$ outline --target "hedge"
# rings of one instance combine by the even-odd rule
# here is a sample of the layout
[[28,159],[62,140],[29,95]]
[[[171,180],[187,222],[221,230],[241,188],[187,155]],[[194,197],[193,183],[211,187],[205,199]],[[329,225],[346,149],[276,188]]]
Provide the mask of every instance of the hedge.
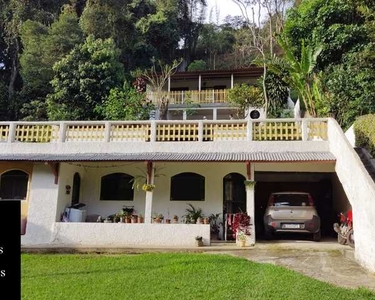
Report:
[[356,146],[359,147],[363,147],[367,149],[371,154],[374,158],[375,156],[375,114],[368,114],[370,115],[365,115],[358,118],[357,119],[354,124],[354,130],[356,142]]

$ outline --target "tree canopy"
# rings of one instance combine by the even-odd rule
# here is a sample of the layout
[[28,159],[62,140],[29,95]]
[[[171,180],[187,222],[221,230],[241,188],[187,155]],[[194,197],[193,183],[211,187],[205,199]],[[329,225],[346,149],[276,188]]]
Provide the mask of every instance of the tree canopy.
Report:
[[[272,116],[279,116],[278,112],[285,104],[290,92],[294,101],[300,99],[313,116],[334,116],[344,128],[349,126],[357,116],[375,112],[375,3],[370,0],[250,0],[230,0],[241,9],[242,16],[228,16],[220,23],[215,10],[207,11],[207,0],[83,0],[25,1],[8,0],[0,2],[0,120],[49,120],[72,119],[76,120],[112,118],[124,119],[145,118],[138,109],[146,108],[144,98],[138,89],[123,83],[133,82],[135,71],[147,74],[151,71],[160,72],[162,66],[173,66],[174,62],[182,60],[177,70],[212,70],[248,67],[255,64],[263,67],[264,75],[252,90],[242,86],[237,92],[242,96],[251,93],[259,95],[257,105],[263,105]],[[164,108],[161,117],[165,117],[169,102],[159,98],[157,106]],[[160,61],[159,70],[153,70],[155,61]]]

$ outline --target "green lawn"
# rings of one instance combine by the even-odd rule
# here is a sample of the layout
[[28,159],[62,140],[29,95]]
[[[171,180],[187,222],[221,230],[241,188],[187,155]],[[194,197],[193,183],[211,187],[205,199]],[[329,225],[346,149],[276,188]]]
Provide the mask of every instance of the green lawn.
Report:
[[213,299],[324,299],[375,299],[375,294],[365,289],[351,290],[337,287],[310,278],[284,268],[267,264],[253,263],[249,261],[224,255],[192,254],[171,253],[173,254],[108,255],[91,255],[87,254],[77,255],[46,255],[22,254],[22,299],[28,299],[37,300],[41,299],[56,300],[62,299],[77,300],[82,299],[86,300],[159,299],[192,299],[196,300]]

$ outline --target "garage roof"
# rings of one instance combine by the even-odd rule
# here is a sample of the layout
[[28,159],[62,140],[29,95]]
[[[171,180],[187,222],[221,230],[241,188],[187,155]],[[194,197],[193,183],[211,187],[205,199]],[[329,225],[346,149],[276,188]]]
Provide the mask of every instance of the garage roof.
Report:
[[0,161],[32,161],[55,162],[84,161],[185,161],[190,162],[199,161],[234,162],[241,162],[245,161],[262,162],[278,162],[317,161],[335,161],[336,159],[332,153],[328,152],[281,152],[227,153],[213,153],[209,152],[199,153],[166,153],[162,152],[158,153],[153,152],[151,153],[110,153],[83,153],[65,154],[61,155],[57,154],[0,154]]

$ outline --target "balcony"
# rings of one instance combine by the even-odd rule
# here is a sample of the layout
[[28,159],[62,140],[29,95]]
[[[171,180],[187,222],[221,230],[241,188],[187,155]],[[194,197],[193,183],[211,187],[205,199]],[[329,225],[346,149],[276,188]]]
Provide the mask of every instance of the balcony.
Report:
[[[182,91],[178,91],[162,92],[161,97],[165,97],[169,99],[169,104],[178,104],[178,105],[190,103],[199,104],[225,103],[228,103],[228,89],[223,89],[219,90],[204,90],[200,91],[198,90]],[[151,100],[155,104],[157,101],[157,93],[149,91],[147,94],[147,98]]]
[[203,120],[195,121],[78,121],[72,122],[68,121],[58,122],[0,122],[0,142],[6,143],[45,144],[80,142],[103,142],[107,143],[118,142],[201,142],[228,141],[312,141],[316,140],[327,141],[327,119],[270,119],[268,120],[236,120],[214,121]]

